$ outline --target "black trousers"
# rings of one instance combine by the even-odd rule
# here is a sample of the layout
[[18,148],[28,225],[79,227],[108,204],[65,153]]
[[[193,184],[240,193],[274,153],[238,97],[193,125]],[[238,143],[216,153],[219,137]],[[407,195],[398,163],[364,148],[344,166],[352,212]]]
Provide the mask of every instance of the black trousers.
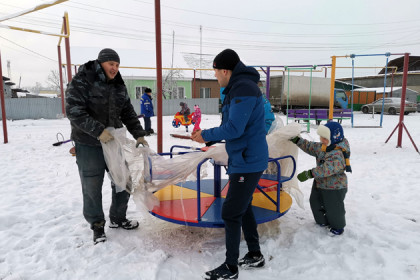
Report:
[[310,197],[310,204],[313,215],[316,223],[321,224],[329,224],[331,228],[338,229],[342,229],[346,226],[345,213],[346,213],[345,209],[344,200],[347,192],[347,188],[335,190],[336,189],[320,189],[316,187],[316,184],[314,180]]
[[[90,146],[76,143],[76,159],[82,186],[83,202],[83,214],[86,221],[92,225],[98,222],[105,221],[102,203],[102,188],[105,171],[107,171],[107,167],[105,161],[102,148],[101,146]],[[125,220],[130,195],[127,191],[117,192],[116,191],[114,183],[111,183],[112,191],[112,201],[109,214],[110,219],[117,222]]]
[[144,126],[145,131],[150,131],[151,129],[151,118],[149,117],[144,117],[145,128]]
[[229,174],[229,189],[224,203],[222,209],[222,218],[225,224],[226,259],[226,263],[233,265],[238,265],[239,250],[241,235],[241,227],[243,232],[249,251],[260,251],[259,241],[259,237],[257,229],[257,225],[251,205],[253,193],[263,172],[257,172],[255,173]]

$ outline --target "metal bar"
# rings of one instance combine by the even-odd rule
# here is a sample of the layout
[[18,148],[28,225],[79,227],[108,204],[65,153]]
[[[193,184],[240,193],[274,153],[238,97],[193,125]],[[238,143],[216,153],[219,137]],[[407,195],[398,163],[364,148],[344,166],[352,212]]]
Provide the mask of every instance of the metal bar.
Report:
[[333,120],[333,116],[334,100],[334,95],[335,81],[336,63],[336,56],[332,56],[332,60],[331,77],[330,96],[329,109],[329,120]]
[[40,34],[53,36],[60,37],[66,37],[66,35],[58,34],[47,32],[41,31],[25,28],[16,27],[2,24],[0,24],[0,28],[12,29],[13,30],[29,32]]
[[163,132],[162,129],[162,96],[163,92],[162,79],[162,60],[161,37],[161,17],[160,4],[160,0],[155,0],[155,23],[156,45],[156,62],[157,84],[157,105],[158,113],[157,117],[158,121],[158,133],[157,137],[158,139],[157,148],[158,152],[162,152],[162,148],[163,144],[162,137]]
[[1,54],[0,52],[0,97],[2,113],[3,132],[4,138],[4,144],[8,143],[7,127],[6,116],[5,102],[4,93],[3,78],[2,73]]
[[70,83],[72,79],[71,63],[70,52],[69,33],[69,29],[68,16],[67,11],[63,17],[63,21],[64,31],[67,36],[65,39],[66,56],[67,66],[67,83]]
[[267,69],[266,78],[267,79],[266,84],[266,96],[269,101],[270,91],[270,68],[268,65]]
[[385,70],[384,83],[384,87],[383,98],[381,114],[380,121],[380,126],[382,126],[383,118],[384,108],[384,104],[386,88],[386,84],[387,70],[388,66],[389,56],[387,56],[386,61]]
[[62,113],[64,117],[66,115],[65,108],[65,104],[64,100],[65,96],[64,95],[63,78],[62,70],[61,57],[61,46],[57,46],[58,57],[59,71],[60,85],[61,99]]
[[405,53],[404,57],[403,72],[402,86],[401,99],[400,114],[399,123],[398,138],[397,147],[402,147],[402,133],[404,118],[405,101],[407,84],[408,69],[409,61],[409,53]]
[[41,4],[29,9],[10,15],[0,18],[0,22],[14,18],[27,14],[44,9],[61,3],[64,2],[68,1],[69,0],[58,0],[52,3]]
[[419,150],[416,145],[410,134],[407,129],[404,123],[402,123],[402,125],[406,132],[409,137],[409,138],[411,141],[417,152],[420,153]]

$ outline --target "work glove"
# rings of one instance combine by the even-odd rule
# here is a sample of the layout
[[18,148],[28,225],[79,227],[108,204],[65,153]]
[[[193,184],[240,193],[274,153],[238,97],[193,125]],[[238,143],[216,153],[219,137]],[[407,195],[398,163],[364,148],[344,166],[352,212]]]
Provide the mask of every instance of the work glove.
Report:
[[293,137],[295,138],[288,139],[295,144],[297,144],[297,143],[300,139],[300,137],[298,136]]
[[148,142],[143,138],[145,137],[140,137],[138,138],[137,139],[136,144],[136,148],[141,144],[145,147],[149,147],[149,146]]
[[297,177],[300,182],[303,182],[309,179],[313,178],[313,176],[311,170],[306,170],[308,171],[304,171],[298,174]]
[[112,135],[108,130],[104,129],[103,131],[98,138],[101,142],[106,143],[114,139],[114,137]]

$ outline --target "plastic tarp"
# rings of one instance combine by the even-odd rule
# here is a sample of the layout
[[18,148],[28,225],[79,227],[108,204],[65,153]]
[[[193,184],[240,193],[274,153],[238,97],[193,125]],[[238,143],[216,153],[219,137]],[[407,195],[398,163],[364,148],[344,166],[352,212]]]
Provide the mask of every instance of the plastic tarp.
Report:
[[[116,186],[118,191],[126,190],[132,194],[137,204],[144,206],[149,210],[160,203],[153,193],[168,185],[181,183],[188,180],[193,181],[197,181],[197,166],[203,161],[207,159],[212,159],[219,164],[226,164],[228,157],[224,144],[220,144],[216,145],[204,152],[190,149],[178,151],[172,158],[158,154],[148,147],[135,147],[136,141],[126,138],[126,128],[115,129],[107,128],[114,137],[114,140],[102,145],[106,162],[109,170],[110,177]],[[269,148],[269,157],[274,158],[288,155],[292,155],[297,161],[298,147],[288,140],[299,134],[300,130],[300,125],[296,124],[291,124],[285,127],[281,124],[267,136],[267,140]],[[298,187],[296,177],[290,181],[283,184],[283,189],[294,197],[298,204],[302,207],[302,194]],[[288,159],[280,160],[281,168],[281,172],[283,176],[290,176],[293,168],[292,160]],[[206,177],[206,161],[200,170],[200,178]],[[276,171],[270,165],[266,172],[271,174]],[[179,154],[179,152],[188,152],[184,154]]]

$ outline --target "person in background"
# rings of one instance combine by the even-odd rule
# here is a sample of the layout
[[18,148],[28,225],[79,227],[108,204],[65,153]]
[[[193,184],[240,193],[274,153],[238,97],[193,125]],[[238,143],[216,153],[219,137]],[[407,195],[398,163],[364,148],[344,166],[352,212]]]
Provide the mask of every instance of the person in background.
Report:
[[188,106],[188,104],[184,102],[180,102],[179,106],[180,105],[181,106],[180,115],[181,113],[184,117],[184,121],[187,123],[189,121],[188,116],[191,114],[190,109]]
[[[272,126],[273,122],[275,119],[275,117],[270,103],[265,94],[262,94],[262,95],[264,99],[264,104],[265,120],[265,124],[266,134],[268,134]],[[274,124],[273,128],[275,126]]]
[[152,99],[152,90],[149,88],[145,88],[145,92],[142,96],[140,101],[141,103],[141,114],[144,118],[145,128],[147,135],[153,134],[155,132],[154,131],[151,127],[151,117],[155,115],[154,114]]
[[[93,238],[94,244],[106,241],[105,229],[105,220],[102,203],[102,187],[105,173],[108,169],[105,161],[101,143],[107,143],[114,140],[112,134],[106,129],[107,127],[120,128],[124,125],[137,141],[137,146],[141,144],[148,147],[148,142],[144,139],[146,132],[142,127],[128,95],[127,90],[119,71],[120,58],[114,50],[106,48],[100,51],[97,59],[86,63],[80,67],[78,72],[71,81],[66,91],[66,113],[71,125],[71,139],[75,142],[76,158],[82,187],[83,201],[83,215],[93,231]],[[112,201],[109,212],[110,228],[136,229],[140,224],[135,220],[126,219],[126,214],[130,193],[126,191],[117,192],[115,184],[111,181],[112,193]]]
[[194,127],[193,131],[200,130],[201,116],[201,110],[199,106],[198,105],[194,105],[194,114],[193,119],[194,123]]
[[317,132],[320,137],[320,142],[314,142],[303,139],[297,136],[290,140],[297,145],[300,149],[316,158],[316,167],[298,174],[297,177],[299,181],[303,182],[309,179],[314,179],[310,197],[310,203],[312,212],[316,223],[323,227],[328,227],[332,236],[342,234],[346,225],[345,216],[345,208],[344,201],[348,187],[347,177],[345,172],[351,172],[349,159],[350,155],[350,146],[348,140],[345,138],[342,126],[337,122],[330,121],[327,124],[319,126]]
[[[191,136],[192,140],[202,143],[225,140],[228,159],[229,188],[222,209],[222,218],[225,224],[225,234],[226,256],[225,261],[218,267],[205,273],[205,279],[237,279],[239,274],[238,265],[244,268],[264,267],[265,260],[260,250],[259,239],[256,222],[252,208],[252,197],[259,180],[268,163],[268,149],[266,138],[264,115],[264,100],[258,85],[260,74],[253,67],[247,67],[241,62],[237,53],[230,49],[226,49],[217,55],[212,63],[219,85],[225,88],[223,92],[225,96],[222,109],[222,122],[220,126],[209,129],[194,131]],[[248,247],[248,253],[238,261],[241,236],[241,227]]]

